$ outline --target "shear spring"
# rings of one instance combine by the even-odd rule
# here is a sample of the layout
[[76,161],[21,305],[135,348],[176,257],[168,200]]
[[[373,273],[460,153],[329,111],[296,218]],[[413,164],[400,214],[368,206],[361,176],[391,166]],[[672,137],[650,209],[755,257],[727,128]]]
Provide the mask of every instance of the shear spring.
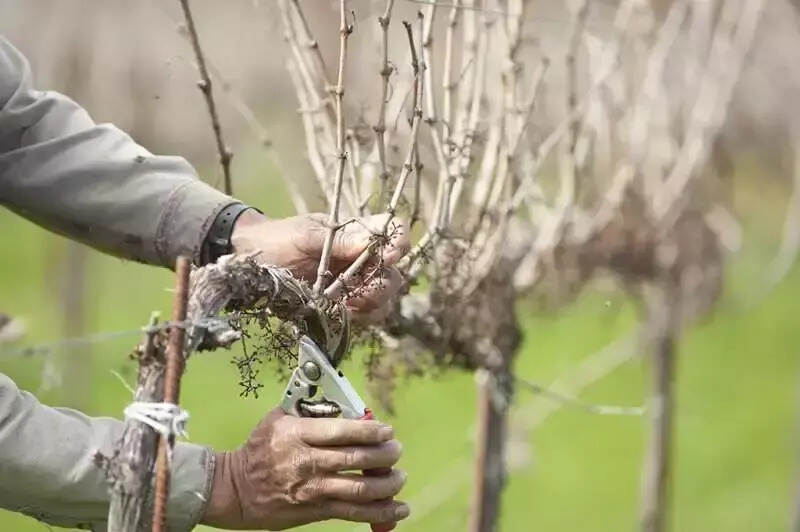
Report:
[[300,400],[297,404],[298,411],[302,414],[303,417],[320,418],[329,418],[338,417],[341,413],[341,408],[336,403],[328,401],[309,402]]

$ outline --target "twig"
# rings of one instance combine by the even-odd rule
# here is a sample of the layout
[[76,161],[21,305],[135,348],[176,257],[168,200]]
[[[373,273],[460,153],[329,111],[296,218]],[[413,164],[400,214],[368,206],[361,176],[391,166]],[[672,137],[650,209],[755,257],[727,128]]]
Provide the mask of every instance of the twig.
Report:
[[[531,97],[522,114],[521,126],[509,142],[508,147],[502,150],[504,157],[500,157],[500,135],[499,126],[493,136],[492,131],[487,145],[492,147],[488,157],[485,150],[481,179],[477,185],[475,197],[482,198],[475,222],[473,223],[470,238],[474,240],[492,206],[499,200],[499,192],[505,185],[505,180],[509,172],[509,167],[518,153],[529,124],[532,118],[532,114],[538,100],[549,65],[549,61],[545,59],[540,64],[533,76],[533,88]],[[508,203],[502,216],[509,216],[518,208],[522,198],[520,194],[524,187],[525,192],[536,182],[534,172],[525,182],[520,184]],[[495,174],[493,170],[499,161],[499,168]],[[499,181],[500,185],[494,185]]]
[[314,84],[313,77],[306,62],[297,34],[290,9],[286,0],[279,0],[278,5],[280,10],[284,28],[284,39],[290,47],[291,54],[288,63],[288,70],[293,83],[300,107],[300,112],[306,139],[307,154],[318,184],[330,205],[332,201],[332,188],[322,155],[323,150],[327,150],[328,145],[333,146],[333,141],[327,114],[320,111],[324,105]]
[[645,149],[650,138],[649,134],[654,103],[658,97],[658,91],[663,89],[663,72],[675,44],[680,34],[680,30],[690,6],[690,2],[686,0],[681,0],[674,2],[664,23],[658,33],[657,39],[651,50],[647,65],[646,75],[633,108],[633,115],[630,130],[629,141],[634,161],[642,161],[645,156]]
[[313,290],[314,297],[318,297],[322,293],[324,281],[328,275],[333,242],[339,223],[339,210],[341,201],[344,172],[347,159],[347,154],[345,150],[345,124],[343,104],[345,70],[347,47],[347,39],[353,28],[347,24],[347,9],[346,0],[340,0],[340,43],[337,84],[335,91],[336,115],[336,143],[338,164],[334,188],[334,196],[331,205],[326,236],[323,246],[322,253]]
[[[281,0],[279,4],[286,29],[286,37],[291,47],[292,55],[303,89],[295,83],[299,99],[302,91],[310,105],[302,108],[300,112],[306,112],[311,115],[307,122],[313,126],[306,130],[306,136],[320,154],[338,152],[336,139],[336,87],[329,80],[324,60],[317,41],[312,34],[308,20],[298,0],[291,0],[291,10],[285,0]],[[335,183],[329,183],[328,164],[323,162],[314,170],[318,172],[317,178],[323,187],[329,207],[331,206],[335,196]],[[350,212],[354,215],[362,209],[354,189],[345,187],[342,193]],[[349,153],[355,151],[351,140],[345,135],[345,144]],[[358,168],[354,168],[353,178],[355,181]],[[338,160],[331,163],[338,165]]]
[[566,115],[572,117],[569,127],[569,133],[565,139],[562,166],[562,193],[569,195],[565,201],[573,203],[579,200],[580,190],[580,169],[577,161],[576,150],[580,129],[580,122],[577,115],[574,111],[578,103],[577,91],[578,81],[578,54],[588,14],[588,0],[581,0],[574,16],[570,31],[569,46],[565,59],[565,65],[567,74],[566,99]]
[[682,210],[678,205],[684,195],[684,191],[696,175],[699,168],[707,159],[710,149],[711,140],[722,126],[738,80],[754,39],[765,4],[765,0],[743,0],[739,2],[733,1],[724,3],[707,62],[707,68],[699,89],[692,113],[684,135],[684,140],[671,172],[657,193],[653,194],[652,209],[663,230],[669,230]]
[[[461,52],[460,61],[464,68],[459,80],[457,99],[458,103],[454,116],[445,118],[451,122],[446,125],[451,131],[450,137],[454,137],[453,143],[462,150],[469,131],[468,124],[470,113],[470,108],[473,102],[473,94],[475,85],[483,82],[478,64],[489,48],[479,49],[481,41],[488,42],[488,31],[493,22],[486,19],[483,24],[483,31],[479,32],[478,18],[473,10],[467,10],[462,16],[463,20]],[[459,0],[463,6],[475,6],[477,0]]]
[[223,170],[224,180],[224,190],[226,194],[233,194],[230,165],[233,153],[225,143],[214,98],[211,79],[209,75],[190,7],[189,0],[180,0],[187,28],[201,78],[197,84],[204,96],[210,117],[220,162]]
[[[418,138],[418,134],[413,135],[413,167],[416,179],[414,190],[414,200],[409,224],[411,229],[419,218],[421,183],[421,171],[423,167],[421,160]],[[419,30],[419,53],[422,54],[422,67],[423,72],[427,72],[427,64],[424,53],[425,41],[425,31],[427,23],[423,14],[418,12]],[[415,114],[419,112],[421,118],[423,112],[424,100],[424,82],[421,78],[419,90],[415,91],[414,106],[414,110]]]
[[301,29],[306,40],[305,47],[313,53],[318,70],[318,74],[325,83],[327,87],[330,85],[327,75],[324,59],[318,44],[317,40],[313,38],[308,21],[304,13],[299,4],[299,0],[291,0],[298,18],[301,23]]
[[[426,66],[424,73],[425,79],[425,108],[426,116],[425,121],[430,129],[433,148],[439,167],[435,206],[430,222],[427,235],[421,239],[427,242],[432,234],[439,234],[443,231],[442,218],[439,214],[444,196],[447,183],[451,180],[448,157],[444,147],[450,143],[444,139],[445,135],[449,136],[452,124],[448,123],[451,119],[447,118],[451,113],[449,109],[445,112],[445,117],[439,129],[433,77],[433,27],[436,11],[436,4],[427,4],[421,47],[424,61]],[[452,33],[457,20],[452,11],[448,21],[447,35],[450,39],[448,49],[445,54],[445,72],[450,72],[453,52],[451,48],[453,43]],[[453,81],[443,81],[448,100],[447,107],[456,85]]]
[[[520,66],[518,53],[521,42],[522,24],[526,3],[517,1],[516,8],[518,16],[508,19],[508,42],[507,61],[511,67],[503,75],[504,93],[505,97],[504,111],[509,114],[494,131],[490,131],[489,151],[484,151],[484,159],[481,170],[481,177],[476,186],[474,198],[480,198],[480,205],[470,232],[470,240],[475,241],[487,215],[499,202],[509,176],[513,171],[521,144],[531,120],[549,65],[549,59],[543,58],[533,75],[530,100],[521,110],[519,107],[517,89]],[[516,209],[514,196],[510,194],[501,217],[508,218]],[[505,141],[500,145],[500,129],[505,125]],[[535,182],[535,176],[528,176],[528,183]],[[522,184],[517,184],[515,178],[514,183],[519,189]]]
[[[303,125],[306,143],[307,156],[319,186],[326,199],[330,199],[330,189],[325,168],[325,165],[320,152],[319,141],[317,134],[313,116],[309,113],[301,112],[300,114]],[[289,61],[287,65],[287,69],[294,86],[301,109],[305,108],[309,106],[309,100],[296,66],[294,62]]]
[[454,36],[460,14],[460,0],[454,0],[448,19],[445,37],[445,47],[442,83],[443,95],[443,108],[442,112],[443,132],[443,143],[445,151],[449,158],[451,153],[450,138],[453,126],[453,107],[452,102],[456,86],[451,80],[452,76],[454,48]]
[[422,175],[423,165],[420,161],[418,147],[415,151],[414,163],[415,183],[413,207],[409,223],[409,228],[412,229],[420,218],[421,212],[421,192],[423,180]]
[[463,107],[456,118],[456,131],[459,135],[456,142],[459,147],[459,154],[454,159],[448,178],[448,184],[443,202],[442,214],[445,228],[449,227],[456,206],[459,202],[462,186],[472,159],[472,150],[478,127],[486,84],[485,74],[488,59],[490,31],[493,21],[484,20],[483,28],[476,40],[475,34],[478,33],[477,18],[473,13],[469,12],[464,18],[464,41],[465,51],[462,61],[469,65],[476,62],[473,76],[466,78],[470,81],[461,85],[462,93],[458,98]]
[[385,133],[386,129],[386,110],[389,94],[389,82],[393,69],[389,64],[388,51],[388,30],[390,23],[394,0],[387,0],[384,12],[378,19],[381,30],[381,46],[382,60],[380,74],[382,79],[381,92],[381,97],[378,114],[378,119],[374,129],[380,166],[380,179],[379,204],[384,202],[385,192],[390,175],[387,162]]
[[[156,476],[153,521],[153,532],[166,532],[166,509],[170,480],[170,456],[174,442],[174,434],[169,436],[161,435],[159,442],[156,466]],[[164,393],[163,402],[178,405],[180,392],[180,381],[183,373],[184,363],[185,329],[181,327],[173,327],[169,333],[169,341],[166,353],[166,370],[164,380]],[[189,279],[192,265],[187,257],[178,257],[176,264],[176,290],[174,299],[172,320],[177,323],[186,319],[189,294]]]
[[[384,224],[378,236],[385,236],[394,218],[408,178],[414,168],[414,156],[418,133],[423,114],[422,109],[423,93],[424,89],[423,76],[424,65],[419,59],[414,41],[413,30],[410,23],[403,21],[407,34],[412,57],[412,65],[414,73],[414,92],[416,96],[416,105],[412,117],[411,132],[408,150],[403,166],[392,196],[386,209],[388,215]],[[324,295],[331,299],[336,299],[347,284],[364,266],[372,256],[375,250],[377,239],[373,241],[339,277],[325,289]],[[424,17],[419,13],[420,18]]]
[[445,8],[449,7],[460,10],[473,11],[488,14],[493,14],[505,16],[513,16],[510,12],[505,10],[485,8],[473,5],[461,5],[458,0],[451,3],[444,2],[440,2],[436,0],[405,0],[409,2],[429,6],[436,6]]
[[[229,102],[247,124],[260,145],[267,151],[273,146],[270,135],[266,127],[257,117],[254,111],[247,103],[242,95],[234,89],[233,85],[223,77],[219,69],[207,58],[207,63],[211,76],[212,82],[215,78],[221,87],[223,92],[228,97]],[[295,208],[297,214],[308,214],[309,209],[295,182],[282,163],[276,150],[271,150],[270,155],[275,163],[279,173]]]

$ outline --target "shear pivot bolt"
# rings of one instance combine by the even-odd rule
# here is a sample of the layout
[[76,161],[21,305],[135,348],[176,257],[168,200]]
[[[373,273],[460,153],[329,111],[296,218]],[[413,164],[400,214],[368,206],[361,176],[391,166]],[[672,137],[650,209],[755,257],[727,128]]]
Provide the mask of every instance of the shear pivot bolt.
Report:
[[306,377],[313,381],[318,380],[321,376],[321,372],[319,367],[314,362],[308,361],[303,364],[302,369]]

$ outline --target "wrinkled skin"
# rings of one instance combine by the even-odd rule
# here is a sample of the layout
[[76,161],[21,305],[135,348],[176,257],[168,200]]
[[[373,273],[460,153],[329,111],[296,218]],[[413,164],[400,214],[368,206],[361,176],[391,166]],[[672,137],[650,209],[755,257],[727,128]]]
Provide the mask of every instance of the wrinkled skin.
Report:
[[398,494],[405,482],[405,474],[397,469],[385,476],[371,477],[355,473],[363,469],[390,468],[395,465],[401,455],[401,446],[393,437],[392,428],[377,421],[298,418],[286,415],[279,409],[275,409],[262,420],[242,447],[232,452],[217,453],[212,491],[203,522],[208,525],[231,529],[257,529],[280,530],[329,519],[382,523],[405,519],[409,514],[409,507],[400,502],[387,500]]
[[[311,214],[282,219],[270,219],[254,211],[247,211],[239,217],[233,230],[232,241],[234,252],[241,253],[260,252],[257,259],[264,263],[287,268],[297,277],[313,283],[316,277],[318,265],[327,231],[327,216],[323,214]],[[409,251],[409,239],[403,223],[393,219],[389,241],[382,248],[382,270],[353,295],[345,300],[345,304],[352,314],[353,319],[362,323],[377,322],[387,314],[390,300],[401,289],[402,281],[400,273],[393,265]],[[334,277],[342,272],[361,254],[375,235],[380,233],[388,215],[383,214],[354,219],[335,233],[329,270]],[[355,280],[354,285],[359,286],[363,284]]]

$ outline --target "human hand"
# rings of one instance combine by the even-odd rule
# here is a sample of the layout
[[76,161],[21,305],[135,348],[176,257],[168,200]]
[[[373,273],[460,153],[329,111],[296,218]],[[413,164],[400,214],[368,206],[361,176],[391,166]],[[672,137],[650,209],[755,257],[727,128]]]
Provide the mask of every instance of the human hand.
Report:
[[405,473],[394,469],[389,476],[373,477],[354,473],[359,470],[393,467],[401,455],[401,446],[393,437],[392,428],[377,421],[318,418],[300,418],[286,415],[279,409],[275,409],[262,420],[242,447],[232,452],[218,453],[210,497],[202,523],[227,529],[256,529],[281,530],[313,522],[334,519],[374,523],[392,522],[409,517],[409,507],[403,503],[389,499],[398,494],[405,482]]
[[[264,263],[287,268],[296,276],[312,283],[315,279],[324,241],[327,233],[327,216],[323,214],[311,214],[282,219],[270,219],[252,210],[243,213],[236,221],[231,238],[234,253],[260,252],[258,259]],[[389,241],[382,249],[382,270],[351,296],[345,299],[345,304],[355,319],[362,322],[380,320],[388,310],[387,305],[402,286],[402,278],[398,270],[393,266],[409,249],[409,238],[402,223],[395,219]],[[380,233],[388,215],[376,215],[353,220],[335,233],[329,269],[334,277],[346,269],[368,246],[374,234]]]

